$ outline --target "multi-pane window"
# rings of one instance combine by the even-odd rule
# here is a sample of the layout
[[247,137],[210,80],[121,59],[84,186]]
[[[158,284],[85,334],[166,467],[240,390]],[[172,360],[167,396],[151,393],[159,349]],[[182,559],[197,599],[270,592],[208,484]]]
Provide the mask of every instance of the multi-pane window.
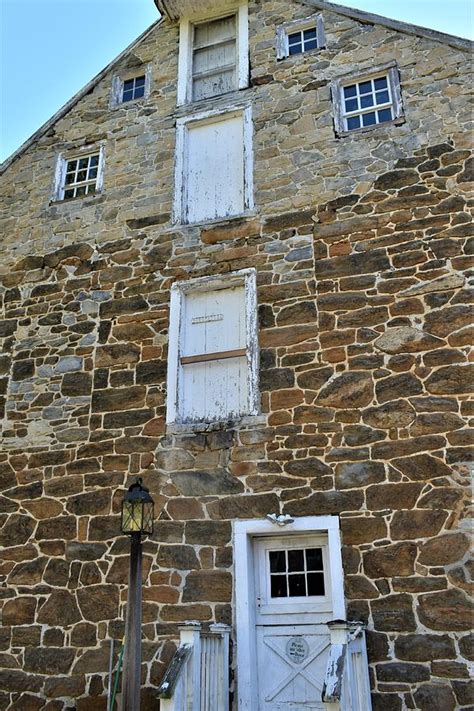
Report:
[[404,121],[399,75],[395,61],[382,67],[375,68],[370,72],[337,80],[332,83],[332,94],[334,109],[335,128],[337,133],[345,133],[389,123],[399,124]]
[[192,67],[192,100],[198,100],[226,93],[237,88],[237,73],[236,60],[237,56],[236,37],[236,15],[194,25]]
[[222,278],[205,278],[174,284],[172,290],[170,316],[170,336],[168,366],[168,404],[167,421],[173,423],[196,423],[229,420],[255,413],[257,407],[256,382],[257,360],[255,282],[255,270],[248,269]]
[[322,548],[298,548],[298,549],[269,550],[270,586],[270,598],[325,596],[323,557]]
[[317,33],[316,27],[312,27],[304,30],[299,30],[288,35],[288,54],[291,55],[302,53],[314,49],[318,48]]
[[111,109],[116,109],[128,103],[132,103],[140,99],[145,99],[150,95],[151,87],[151,68],[150,63],[139,67],[134,67],[129,69],[125,68],[123,73],[114,74],[112,78],[112,84],[109,105]]
[[387,75],[344,86],[343,91],[343,112],[347,131],[393,120],[392,99]]
[[71,159],[66,161],[66,165],[63,196],[64,200],[96,193],[100,156],[98,152],[97,154]]
[[297,20],[277,27],[276,38],[277,59],[283,59],[289,56],[305,53],[314,50],[324,48],[326,43],[325,39],[324,24],[322,15],[312,15],[301,20]]
[[78,150],[74,153],[60,154],[57,161],[52,199],[56,201],[65,201],[80,197],[93,196],[101,191],[103,187],[104,165],[104,144],[94,149],[90,148],[88,153]]
[[145,74],[134,78],[124,80],[123,85],[122,98],[122,102],[127,102],[139,98],[143,97],[145,94]]

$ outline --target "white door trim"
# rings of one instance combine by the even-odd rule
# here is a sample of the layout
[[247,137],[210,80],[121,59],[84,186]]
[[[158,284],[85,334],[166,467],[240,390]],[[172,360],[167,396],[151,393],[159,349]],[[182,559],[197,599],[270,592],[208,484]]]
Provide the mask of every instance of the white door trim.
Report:
[[255,711],[258,707],[258,693],[256,673],[257,666],[255,634],[254,579],[254,567],[252,539],[258,536],[300,533],[325,533],[328,537],[328,541],[333,608],[331,618],[345,620],[345,604],[343,590],[343,575],[339,521],[338,516],[309,516],[297,518],[282,529],[267,519],[238,520],[233,523],[234,567],[234,600],[236,641],[237,687],[238,711]]

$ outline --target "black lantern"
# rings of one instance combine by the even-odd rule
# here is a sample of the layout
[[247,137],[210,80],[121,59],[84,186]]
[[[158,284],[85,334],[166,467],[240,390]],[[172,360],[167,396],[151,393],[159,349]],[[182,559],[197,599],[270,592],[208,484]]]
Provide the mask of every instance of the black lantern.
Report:
[[154,509],[154,502],[147,488],[142,485],[142,479],[139,477],[130,487],[122,502],[121,529],[123,533],[130,535],[136,534],[145,535],[152,535],[153,531]]

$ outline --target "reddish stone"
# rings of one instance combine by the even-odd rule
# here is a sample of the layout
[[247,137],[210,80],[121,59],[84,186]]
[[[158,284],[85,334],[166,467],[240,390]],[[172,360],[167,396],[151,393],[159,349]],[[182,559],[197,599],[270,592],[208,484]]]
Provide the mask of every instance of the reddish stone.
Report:
[[376,578],[398,576],[408,576],[414,574],[414,566],[417,553],[417,546],[413,543],[401,543],[384,547],[376,548],[372,550],[365,552],[363,556],[365,574],[372,578]]
[[449,590],[420,596],[419,601],[418,614],[421,622],[430,629],[444,631],[454,631],[471,630],[474,608],[468,598],[459,590],[451,589]]

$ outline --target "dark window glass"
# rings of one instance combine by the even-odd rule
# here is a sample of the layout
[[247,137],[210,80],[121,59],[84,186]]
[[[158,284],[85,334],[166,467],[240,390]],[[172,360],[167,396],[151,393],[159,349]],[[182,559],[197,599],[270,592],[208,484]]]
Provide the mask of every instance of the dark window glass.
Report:
[[301,42],[289,46],[289,53],[290,55],[294,55],[300,53],[302,53],[302,46]]
[[347,119],[347,124],[348,130],[351,130],[356,129],[360,127],[360,117],[358,116],[354,116],[356,117],[351,117]]
[[309,573],[307,577],[308,587],[308,595],[325,595],[324,581],[324,577],[323,573]]
[[122,101],[124,102],[132,100],[144,96],[145,90],[145,75],[127,80],[124,81],[123,86]]
[[358,109],[358,103],[357,99],[346,99],[345,104],[346,112],[349,112],[354,111]]
[[382,77],[374,80],[375,89],[378,90],[383,89],[387,87],[387,79],[386,77]]
[[363,125],[364,126],[374,125],[376,122],[376,117],[375,112],[371,112],[363,115],[362,117]]
[[288,596],[287,589],[287,579],[286,575],[271,575],[271,597],[275,598]]
[[97,166],[99,161],[99,155],[95,155],[90,158],[90,166]]
[[277,572],[286,572],[286,555],[285,551],[271,551],[269,555],[270,557],[270,570],[272,573]]
[[96,186],[93,184],[89,184],[87,193],[90,194],[95,194],[96,192]]
[[314,40],[310,40],[306,41],[304,47],[305,51],[308,51],[312,49],[316,49],[317,47],[317,42],[315,38]]
[[86,170],[80,170],[77,175],[77,181],[75,182],[81,182],[86,180],[87,172]]
[[373,106],[374,102],[374,98],[372,94],[368,94],[360,97],[361,107],[361,108],[365,108]]
[[288,550],[288,571],[304,571],[304,550]]
[[288,576],[289,588],[289,597],[306,596],[306,589],[305,574],[304,573],[300,574],[293,574]]
[[81,196],[86,194],[86,186],[81,186],[77,188],[76,193],[77,196]]
[[392,113],[391,109],[384,109],[379,111],[378,112],[378,118],[379,122],[384,122],[393,120],[392,119]]
[[315,28],[311,28],[304,31],[304,38],[305,40],[316,39],[316,30]]
[[77,166],[77,160],[67,161],[67,171],[75,171],[75,170]]
[[344,95],[346,98],[356,96],[357,92],[356,87],[356,85],[352,85],[344,87]]
[[389,95],[388,91],[383,91],[376,93],[376,103],[378,104],[387,103],[389,100]]
[[67,175],[66,173],[65,184],[67,185],[73,182],[74,182],[74,173],[68,173]]
[[317,570],[322,570],[323,568],[322,551],[319,547],[315,549],[306,549],[306,567],[308,571]]
[[359,92],[360,94],[364,94],[368,93],[372,91],[372,85],[370,79],[369,81],[363,82],[359,84]]
[[64,199],[69,199],[74,197],[74,190],[68,189],[70,190],[66,190],[64,194]]
[[79,169],[84,169],[88,167],[89,158],[84,158],[79,160]]
[[93,179],[97,177],[97,168],[91,168],[89,171],[89,179]]

